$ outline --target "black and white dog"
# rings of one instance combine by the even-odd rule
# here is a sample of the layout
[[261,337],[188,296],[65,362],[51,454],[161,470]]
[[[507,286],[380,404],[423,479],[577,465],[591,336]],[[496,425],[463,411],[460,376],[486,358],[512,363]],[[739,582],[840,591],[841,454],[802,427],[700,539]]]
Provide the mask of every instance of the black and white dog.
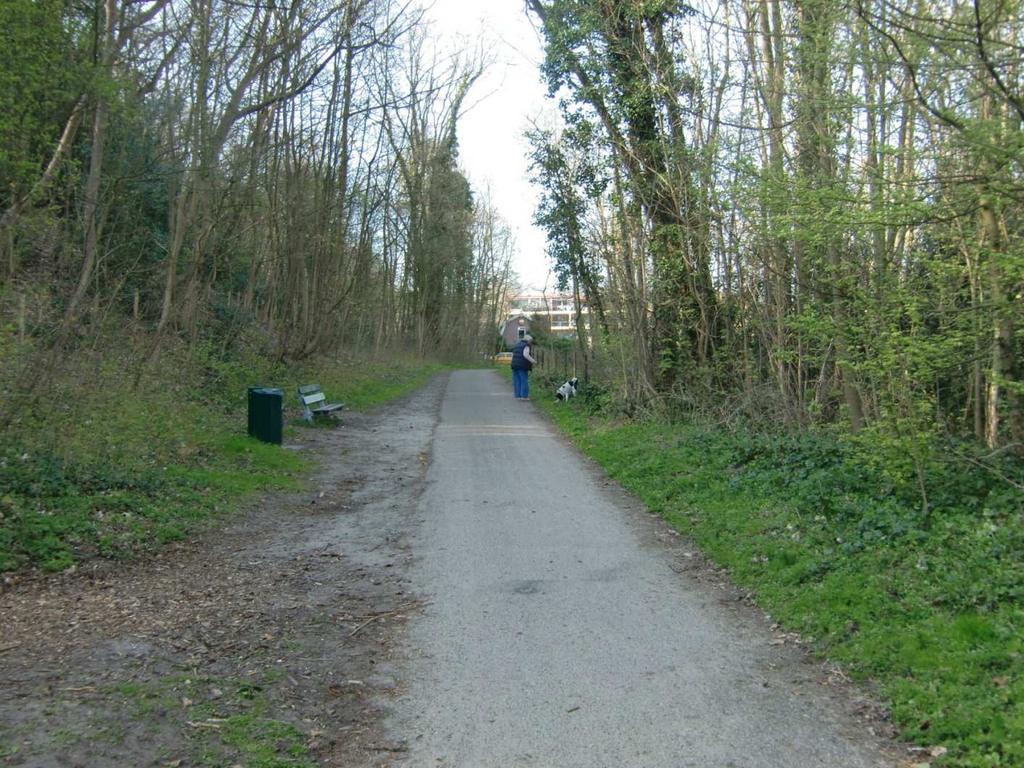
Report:
[[561,385],[556,391],[556,399],[562,401],[567,400],[577,394],[578,379],[577,377],[573,377]]

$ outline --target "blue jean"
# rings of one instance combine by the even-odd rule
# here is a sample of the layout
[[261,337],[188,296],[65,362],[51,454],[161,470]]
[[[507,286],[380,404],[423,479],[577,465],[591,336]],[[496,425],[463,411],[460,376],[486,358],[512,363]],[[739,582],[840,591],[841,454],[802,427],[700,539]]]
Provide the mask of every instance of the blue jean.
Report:
[[528,381],[529,373],[527,370],[519,369],[512,369],[514,395],[517,398],[526,398],[529,394],[529,385]]

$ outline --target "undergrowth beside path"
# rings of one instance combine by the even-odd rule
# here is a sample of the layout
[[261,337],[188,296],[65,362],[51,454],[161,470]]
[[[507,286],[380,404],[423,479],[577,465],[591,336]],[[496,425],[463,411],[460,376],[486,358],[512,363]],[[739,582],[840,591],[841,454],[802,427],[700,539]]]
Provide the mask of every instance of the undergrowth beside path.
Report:
[[865,457],[864,446],[831,435],[768,435],[699,426],[625,422],[598,415],[584,397],[564,406],[539,397],[538,402],[585,453],[681,532],[689,536],[788,629],[800,632],[816,652],[840,662],[856,680],[873,680],[890,703],[892,716],[906,738],[943,754],[933,765],[973,768],[1024,765],[1024,528],[1020,468],[1007,462],[1002,480],[952,462],[926,467],[923,478],[929,491],[928,505],[921,504],[916,486],[894,482]]
[[294,487],[311,468],[303,457],[277,446],[264,444],[246,436],[246,386],[275,386],[284,390],[286,437],[299,421],[295,393],[298,384],[319,383],[329,397],[357,409],[380,404],[416,389],[442,366],[418,361],[356,362],[320,361],[297,366],[276,365],[256,356],[224,360],[200,353],[180,351],[177,356],[168,356],[135,387],[130,374],[131,359],[78,359],[66,365],[60,377],[46,383],[45,396],[25,405],[0,442],[0,572],[31,566],[53,571],[64,570],[89,557],[128,557],[181,538],[238,507],[257,491]]

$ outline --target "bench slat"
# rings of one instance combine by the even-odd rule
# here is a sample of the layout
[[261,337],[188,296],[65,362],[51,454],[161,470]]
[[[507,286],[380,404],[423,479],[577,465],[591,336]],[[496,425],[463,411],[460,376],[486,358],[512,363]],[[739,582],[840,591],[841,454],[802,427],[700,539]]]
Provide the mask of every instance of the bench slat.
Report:
[[339,404],[329,404],[312,409],[316,413],[329,413],[334,411],[343,409],[345,407],[344,404],[337,403]]
[[[312,423],[314,416],[327,416],[346,407],[341,403],[326,403],[326,397],[318,384],[298,386],[298,396],[303,408],[306,420]],[[322,405],[317,406],[318,402]]]

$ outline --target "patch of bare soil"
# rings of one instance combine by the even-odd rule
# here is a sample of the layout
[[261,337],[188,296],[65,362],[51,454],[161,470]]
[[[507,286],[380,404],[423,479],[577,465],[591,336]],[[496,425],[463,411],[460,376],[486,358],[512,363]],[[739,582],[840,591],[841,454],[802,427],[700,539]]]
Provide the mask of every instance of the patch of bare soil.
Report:
[[322,765],[366,766],[387,764],[402,747],[383,737],[377,705],[395,686],[391,649],[406,616],[420,605],[407,580],[408,538],[418,523],[417,510],[445,379],[440,376],[410,398],[370,413],[345,414],[341,428],[307,431],[289,448],[306,454],[321,467],[306,492],[268,496],[215,531],[189,543],[170,547],[152,558],[128,564],[99,562],[58,577],[23,575],[4,584],[0,596],[0,766],[67,767],[74,766],[309,766],[303,747]]

